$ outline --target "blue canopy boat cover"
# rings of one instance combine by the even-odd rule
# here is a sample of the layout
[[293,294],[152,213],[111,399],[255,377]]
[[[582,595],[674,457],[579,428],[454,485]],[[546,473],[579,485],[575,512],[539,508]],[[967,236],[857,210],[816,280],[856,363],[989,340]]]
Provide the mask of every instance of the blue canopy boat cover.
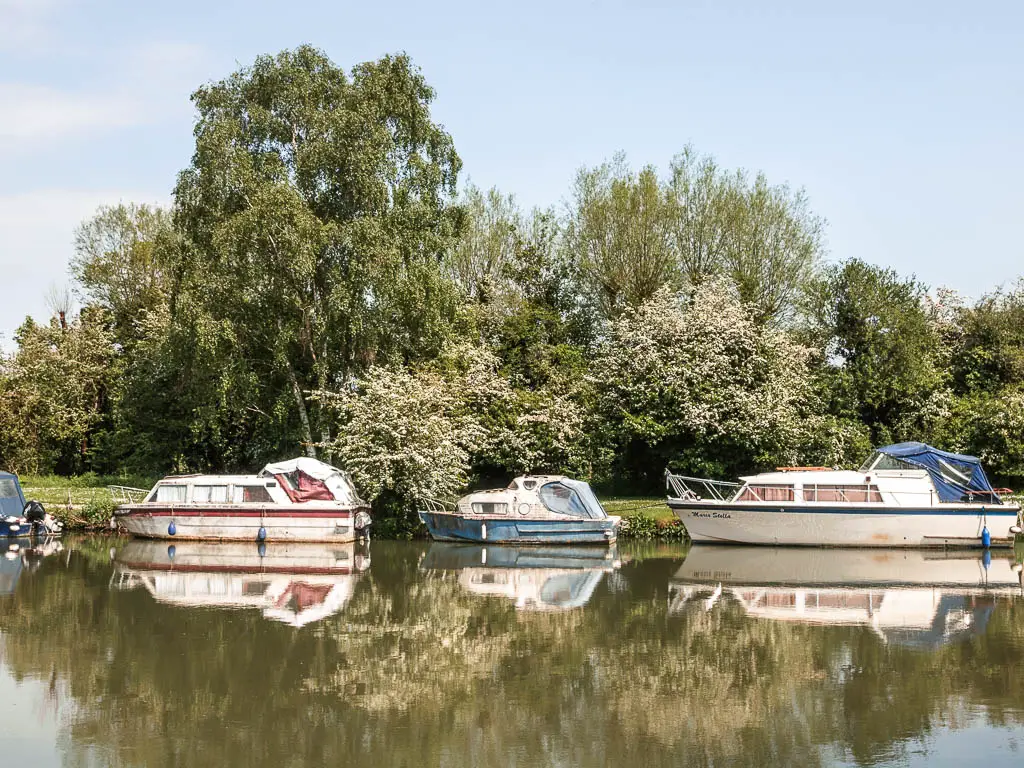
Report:
[[0,517],[13,516],[22,516],[25,504],[25,500],[17,476],[0,470]]
[[1002,503],[989,481],[977,457],[947,452],[919,442],[906,442],[878,448],[877,452],[917,469],[924,469],[929,473],[941,502],[983,501],[989,503]]

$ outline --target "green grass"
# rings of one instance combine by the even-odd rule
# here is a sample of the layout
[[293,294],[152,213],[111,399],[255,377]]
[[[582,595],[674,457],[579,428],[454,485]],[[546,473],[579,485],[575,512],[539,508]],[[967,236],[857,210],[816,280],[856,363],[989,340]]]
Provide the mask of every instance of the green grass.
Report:
[[73,506],[84,506],[100,502],[106,502],[112,499],[108,486],[117,485],[148,489],[154,484],[154,479],[140,476],[104,476],[93,473],[88,473],[83,475],[68,477],[52,475],[23,475],[19,478],[26,498],[40,501],[46,506],[65,506],[69,503]]
[[118,485],[150,489],[160,478],[143,475],[100,475],[91,472],[80,475],[68,477],[55,475],[43,475],[23,474],[19,478],[23,487],[41,488],[105,488],[112,485]]
[[666,504],[664,498],[638,497],[611,497],[603,498],[599,497],[601,503],[609,514],[621,516],[627,518],[642,512],[655,520],[669,520],[675,517]]
[[40,501],[47,507],[66,506],[69,502],[73,506],[83,506],[95,501],[112,499],[111,494],[107,487],[41,487],[31,486],[23,483],[23,489],[26,499]]

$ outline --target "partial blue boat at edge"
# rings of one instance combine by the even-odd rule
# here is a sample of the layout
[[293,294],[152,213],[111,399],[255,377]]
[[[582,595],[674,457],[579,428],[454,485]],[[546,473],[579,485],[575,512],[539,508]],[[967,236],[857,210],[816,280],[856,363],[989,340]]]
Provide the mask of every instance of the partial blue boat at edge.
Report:
[[506,488],[475,492],[462,498],[452,509],[439,502],[424,499],[426,509],[420,511],[419,516],[434,540],[441,541],[492,544],[579,544],[608,545],[617,540],[620,518],[608,515],[588,484],[559,475],[528,475],[515,478]]
[[28,537],[31,532],[31,526],[22,516],[26,501],[21,487],[16,475],[6,472],[0,471],[0,539],[7,538]]

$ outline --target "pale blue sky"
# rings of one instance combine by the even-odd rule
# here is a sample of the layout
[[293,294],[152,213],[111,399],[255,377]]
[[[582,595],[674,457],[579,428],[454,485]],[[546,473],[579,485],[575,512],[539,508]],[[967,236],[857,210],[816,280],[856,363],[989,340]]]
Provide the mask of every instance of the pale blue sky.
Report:
[[525,206],[561,203],[578,166],[596,164],[622,149],[635,165],[654,163],[661,169],[689,141],[727,166],[765,171],[770,180],[806,188],[814,210],[827,219],[830,258],[858,257],[976,296],[1024,273],[1024,248],[1018,235],[1024,171],[1024,2],[754,2],[534,2],[329,2],[50,0],[0,0],[0,335],[8,337],[26,313],[46,316],[44,295],[51,284],[65,284],[73,227],[103,201],[168,202],[175,175],[190,159],[192,115],[188,94],[201,82],[221,78],[259,54],[312,42],[343,67],[401,49],[409,53],[438,92],[433,114],[449,130],[464,161],[464,179],[514,193]]

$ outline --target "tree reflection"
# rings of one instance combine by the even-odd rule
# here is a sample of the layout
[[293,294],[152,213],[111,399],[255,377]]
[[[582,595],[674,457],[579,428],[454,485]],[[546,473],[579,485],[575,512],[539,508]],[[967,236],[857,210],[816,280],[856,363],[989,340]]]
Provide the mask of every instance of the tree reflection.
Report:
[[961,724],[982,706],[990,723],[1022,723],[1024,698],[1016,689],[1024,657],[1024,611],[1018,601],[999,603],[983,635],[931,651],[893,646],[862,627],[825,627],[750,619],[736,603],[723,602],[708,611],[669,612],[668,582],[680,559],[633,560],[602,582],[585,608],[563,612],[518,612],[508,599],[477,596],[460,587],[458,571],[421,571],[422,546],[375,542],[372,565],[343,611],[318,623],[299,629],[267,621],[256,612],[184,608],[159,603],[143,591],[114,591],[104,542],[77,543],[70,558],[49,558],[19,583],[14,599],[0,603],[3,663],[15,676],[57,681],[77,708],[68,730],[68,765],[87,765],[99,749],[111,765],[154,766],[224,764],[274,765],[333,764],[358,760],[364,765],[821,764],[835,748],[864,765],[899,752],[907,739],[922,739],[939,723]]

